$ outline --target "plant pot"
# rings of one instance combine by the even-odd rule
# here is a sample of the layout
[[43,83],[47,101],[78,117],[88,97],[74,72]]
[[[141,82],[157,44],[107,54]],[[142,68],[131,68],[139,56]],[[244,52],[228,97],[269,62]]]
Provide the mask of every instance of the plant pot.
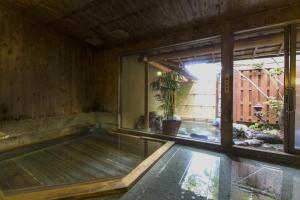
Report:
[[177,120],[163,120],[163,132],[164,134],[172,136],[176,136],[180,127],[181,123],[181,121]]

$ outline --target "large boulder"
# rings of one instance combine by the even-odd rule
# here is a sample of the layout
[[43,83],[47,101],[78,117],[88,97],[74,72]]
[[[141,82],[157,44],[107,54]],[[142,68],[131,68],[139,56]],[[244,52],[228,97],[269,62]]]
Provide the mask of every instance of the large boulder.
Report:
[[233,138],[249,138],[249,139],[253,137],[253,131],[246,126],[248,125],[233,123]]
[[[149,112],[149,127],[151,130],[151,132],[158,133],[162,131],[162,116],[156,114],[158,113],[154,112]],[[144,130],[144,122],[145,118],[144,116],[140,116],[135,126],[136,129],[140,130]]]
[[254,138],[262,141],[265,143],[274,144],[282,144],[283,142],[281,138],[277,135],[273,135],[261,133],[258,133],[254,135]]
[[200,134],[192,133],[191,132],[190,137],[197,139],[204,140],[208,140],[208,136],[206,135]]
[[239,141],[235,141],[235,145],[242,146],[251,146],[256,147],[261,146],[264,142],[260,140],[254,139],[249,139],[247,140]]

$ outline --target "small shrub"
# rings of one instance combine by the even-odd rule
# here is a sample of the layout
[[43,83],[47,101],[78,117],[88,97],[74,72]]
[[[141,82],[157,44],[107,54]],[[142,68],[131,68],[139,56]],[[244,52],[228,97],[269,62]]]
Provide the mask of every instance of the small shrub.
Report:
[[258,70],[263,69],[264,65],[264,63],[256,63],[252,65],[255,67],[253,68]]
[[272,68],[270,71],[271,76],[275,76],[280,75],[284,73],[284,71],[282,67],[275,67],[277,68]]
[[265,134],[272,135],[278,135],[279,131],[276,129],[272,129],[268,130],[263,130],[264,135]]

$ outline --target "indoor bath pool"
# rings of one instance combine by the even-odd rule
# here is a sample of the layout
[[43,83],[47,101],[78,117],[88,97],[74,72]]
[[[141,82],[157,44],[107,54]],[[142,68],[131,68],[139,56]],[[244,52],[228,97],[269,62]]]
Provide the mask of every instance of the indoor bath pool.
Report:
[[141,137],[130,136],[124,134],[103,132],[99,133],[89,132],[90,133],[80,135],[70,140],[62,140],[51,144],[43,144],[40,148],[32,150],[28,147],[16,156],[10,152],[0,155],[0,185],[3,199],[53,199],[77,196],[87,196],[109,192],[125,191],[131,185],[159,158],[171,147],[173,143]]

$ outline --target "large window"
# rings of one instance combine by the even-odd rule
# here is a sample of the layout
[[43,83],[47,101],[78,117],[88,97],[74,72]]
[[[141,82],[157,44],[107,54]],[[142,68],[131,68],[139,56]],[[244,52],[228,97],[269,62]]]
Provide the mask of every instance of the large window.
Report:
[[280,28],[276,29],[237,34],[235,35],[234,48],[234,57],[233,102],[233,136],[234,144],[241,146],[246,146],[252,148],[257,148],[274,151],[283,151],[284,127],[284,113],[283,109],[284,95],[284,29]]
[[[212,142],[216,143],[220,143],[220,135],[221,95],[221,36],[211,38],[182,45],[170,48],[165,48],[122,58],[121,83],[121,96],[122,128],[140,130],[158,134],[166,134],[163,124],[166,119],[166,114],[163,107],[168,103],[174,103],[174,118],[181,121],[177,134],[173,135],[179,137]],[[153,82],[161,79],[171,72],[174,72],[180,75],[179,86],[174,95],[170,97],[169,101],[165,102],[158,96],[162,92],[153,89]]]
[[177,102],[176,107],[176,113],[182,117],[182,125],[179,134],[183,136],[187,135],[193,138],[197,138],[207,140],[213,142],[220,142],[220,130],[221,100],[221,87],[220,83],[221,73],[221,66],[220,62],[197,63],[186,64],[185,67],[189,73],[195,77],[195,80],[188,82],[184,83],[178,94]]
[[[172,103],[172,120],[180,120],[179,124],[172,123],[172,129],[177,127],[176,134],[169,134],[171,136],[213,143],[221,143],[221,137],[224,146],[230,146],[231,142],[236,147],[243,147],[278,152],[284,151],[291,153],[297,153],[300,149],[300,127],[298,123],[300,119],[299,102],[300,46],[300,34],[299,25],[296,30],[289,26],[234,33],[233,68],[231,68],[230,49],[230,34],[224,35],[223,47],[229,51],[223,56],[225,69],[221,64],[221,40],[220,36],[165,48],[161,48],[122,58],[121,83],[121,127],[123,128],[147,131],[154,134],[167,134],[164,128],[164,121],[171,118],[165,113],[166,104],[158,95],[160,91],[153,89],[152,83],[162,78],[171,71],[180,75],[179,86],[174,94],[168,96],[167,104]],[[222,94],[225,102],[233,102],[232,106],[221,108],[221,101],[226,106],[221,98]],[[227,130],[231,130],[231,118],[232,120],[232,140]],[[232,88],[234,94],[228,98]],[[231,85],[231,76],[233,81],[233,89]],[[225,92],[220,92],[223,87]],[[220,74],[224,74],[223,80]]]

